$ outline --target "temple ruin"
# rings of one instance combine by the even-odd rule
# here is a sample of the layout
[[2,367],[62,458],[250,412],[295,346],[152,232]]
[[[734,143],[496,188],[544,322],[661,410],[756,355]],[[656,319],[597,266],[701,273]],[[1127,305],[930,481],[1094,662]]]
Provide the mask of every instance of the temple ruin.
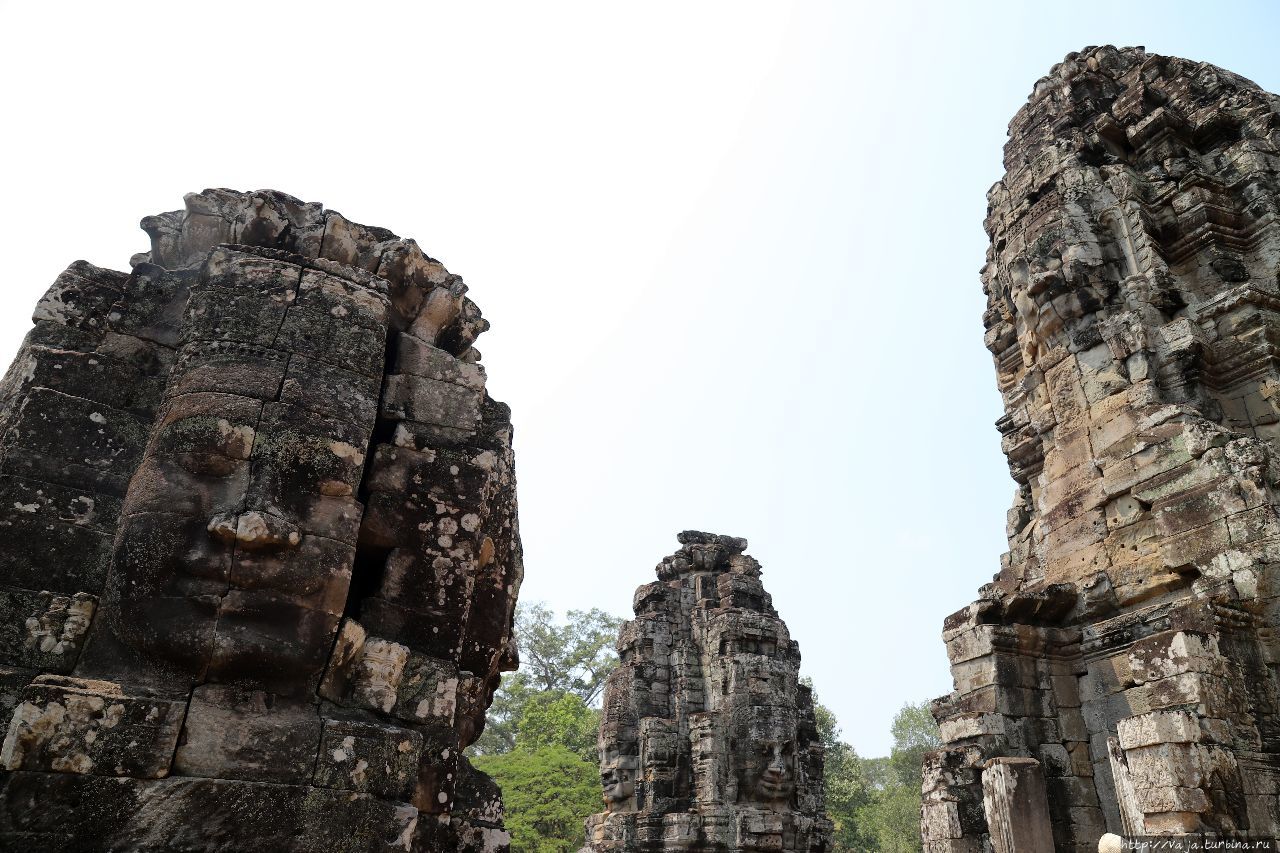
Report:
[[1008,518],[1008,554],[976,602],[945,620],[944,634],[956,690],[933,705],[946,747],[925,760],[922,827],[928,853],[1094,851],[1102,834],[1270,839],[1280,836],[1280,701],[1276,675],[1280,544],[1280,358],[1280,228],[1280,98],[1217,66],[1103,46],[1070,55],[1043,79],[1010,124],[1003,178],[989,193],[985,328],[1006,412],[997,424],[1017,491]]
[[511,618],[522,576],[508,408],[489,399],[474,340],[487,326],[460,280],[410,241],[277,192],[207,191],[187,196],[185,209],[142,220],[152,246],[124,274],[77,261],[58,278],[36,307],[33,327],[0,389],[0,710],[7,731],[0,754],[0,849],[53,851],[500,851],[507,847],[498,792],[459,753],[478,736],[500,672],[516,667]]
[[679,534],[680,550],[657,565],[658,581],[639,587],[634,598],[635,619],[623,624],[618,641],[620,664],[606,682],[600,735],[601,775],[606,811],[587,819],[588,850],[603,853],[651,851],[826,851],[832,828],[824,813],[823,755],[816,728],[811,690],[798,680],[800,653],[760,582],[760,564],[746,553],[745,539],[688,531]]

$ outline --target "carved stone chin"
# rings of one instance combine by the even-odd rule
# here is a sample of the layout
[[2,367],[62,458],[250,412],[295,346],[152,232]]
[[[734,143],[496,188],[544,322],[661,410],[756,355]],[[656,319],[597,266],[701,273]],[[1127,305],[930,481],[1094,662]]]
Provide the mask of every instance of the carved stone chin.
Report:
[[794,767],[794,741],[765,740],[752,743],[746,748],[753,750],[754,755],[744,761],[746,768],[740,784],[740,800],[764,803],[773,808],[783,808],[789,806],[795,784]]

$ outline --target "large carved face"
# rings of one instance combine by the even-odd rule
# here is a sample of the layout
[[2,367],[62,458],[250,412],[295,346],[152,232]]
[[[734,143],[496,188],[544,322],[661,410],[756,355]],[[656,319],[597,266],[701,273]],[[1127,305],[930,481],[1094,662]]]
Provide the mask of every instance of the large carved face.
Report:
[[[296,291],[287,288],[287,277],[299,280],[299,266],[248,259],[221,265],[219,286],[194,291],[183,345],[148,447],[130,485],[111,570],[117,607],[111,628],[118,641],[153,679],[177,685],[195,679],[241,683],[283,695],[311,690],[323,666],[348,593],[362,508],[356,499],[374,419],[381,362],[385,298],[361,287],[309,270]],[[352,370],[335,364],[352,338],[371,337],[370,357],[361,362],[359,349],[345,354]]]
[[[212,682],[294,698],[315,697],[327,672],[326,700],[453,728],[458,743],[441,751],[453,755],[477,736],[500,671],[515,667],[511,612],[522,574],[511,461],[511,431],[505,407],[489,399],[473,341],[487,326],[461,282],[411,242],[279,194],[213,190],[187,198],[187,209],[148,219],[153,251],[135,258],[134,273],[91,307],[119,328],[154,345],[163,394],[148,386],[149,432],[120,509],[107,580],[76,674],[175,693]],[[437,689],[428,702],[414,694],[426,672]],[[352,620],[341,644],[335,641],[343,617]]]
[[600,774],[603,791],[603,799],[607,806],[607,811],[616,811],[625,810],[626,805],[634,798],[636,791],[636,779],[638,771],[638,757],[634,754],[626,754],[614,747],[604,747],[601,751]]
[[796,722],[793,716],[780,709],[754,709],[738,718],[735,728],[739,801],[756,803],[773,808],[785,808],[789,806],[795,787]]

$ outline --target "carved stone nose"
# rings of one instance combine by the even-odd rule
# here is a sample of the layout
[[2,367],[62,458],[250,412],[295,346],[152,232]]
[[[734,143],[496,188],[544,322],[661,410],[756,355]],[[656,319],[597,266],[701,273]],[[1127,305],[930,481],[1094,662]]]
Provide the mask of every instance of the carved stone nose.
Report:
[[296,524],[274,515],[253,510],[239,513],[219,513],[208,522],[207,529],[212,535],[224,541],[233,542],[247,549],[294,547],[301,541],[301,533]]
[[236,531],[237,513],[218,513],[211,518],[207,525],[207,530],[213,537],[226,542],[234,541]]

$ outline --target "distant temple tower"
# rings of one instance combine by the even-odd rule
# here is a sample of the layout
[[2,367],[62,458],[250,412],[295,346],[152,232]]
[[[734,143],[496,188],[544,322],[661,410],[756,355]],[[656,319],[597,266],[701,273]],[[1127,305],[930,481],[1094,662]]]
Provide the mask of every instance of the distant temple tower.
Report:
[[599,853],[628,851],[826,851],[832,828],[824,814],[823,755],[815,725],[811,690],[798,682],[799,652],[761,585],[759,564],[745,552],[745,539],[688,531],[678,535],[682,548],[657,566],[659,581],[638,588],[634,602],[636,619],[623,625],[618,642],[621,664],[607,682],[600,739],[601,771],[606,811],[587,820],[588,849]]
[[943,629],[956,690],[933,705],[946,748],[925,760],[922,828],[927,853],[1093,851],[1104,832],[1125,835],[1215,836],[1265,840],[1280,835],[1280,701],[1276,675],[1280,544],[1278,440],[1280,436],[1280,99],[1241,77],[1204,63],[1103,46],[1070,55],[1043,79],[1010,124],[1003,179],[989,192],[985,327],[1006,412],[997,424],[1017,488],[1000,572],[975,603],[948,618]]

